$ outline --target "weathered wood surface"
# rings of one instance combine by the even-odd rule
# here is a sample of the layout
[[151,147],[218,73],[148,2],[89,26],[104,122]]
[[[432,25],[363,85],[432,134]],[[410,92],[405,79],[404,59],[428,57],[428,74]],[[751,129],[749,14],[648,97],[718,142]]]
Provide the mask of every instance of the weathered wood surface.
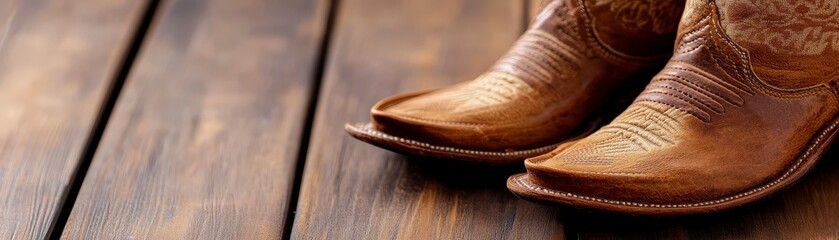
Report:
[[162,2],[158,14],[117,104],[63,234],[67,239],[277,239],[283,234],[309,96],[318,59],[317,55],[324,29],[328,2],[321,0],[172,0]]
[[369,120],[369,108],[378,100],[400,92],[444,86],[474,78],[491,65],[511,44],[521,32],[525,4],[521,1],[497,0],[433,0],[413,1],[373,0],[343,0],[339,6],[336,26],[308,153],[292,235],[292,239],[429,239],[488,239],[509,238],[538,239],[563,237],[563,228],[555,208],[541,206],[518,199],[505,188],[505,180],[509,175],[522,169],[489,169],[478,166],[462,166],[434,163],[429,159],[412,159],[357,141],[343,131],[343,123]]
[[[343,132],[344,122],[367,121],[371,104],[384,97],[401,92],[445,86],[477,76],[507,49],[544,0],[340,0],[308,150],[299,199],[291,195],[300,146],[304,140],[307,105],[317,70],[330,0],[167,0],[161,5],[107,127],[62,235],[67,239],[275,239],[283,236],[291,223],[293,239],[506,239],[580,238],[585,239],[839,239],[839,148],[831,150],[814,172],[797,185],[765,201],[723,213],[682,217],[647,217],[618,215],[540,205],[517,199],[504,188],[506,177],[524,168],[494,168],[451,164],[396,154],[355,140]],[[53,227],[99,112],[148,1],[42,0],[0,0],[0,239],[33,239],[46,237]],[[298,201],[293,223],[284,222],[292,210],[294,200]]]
[[131,0],[98,1],[92,0],[57,1],[46,0],[0,0],[0,239],[35,239],[47,237],[56,221],[96,121],[98,113],[109,91],[109,87],[120,67],[122,58],[130,44],[135,26],[142,17],[145,1]]

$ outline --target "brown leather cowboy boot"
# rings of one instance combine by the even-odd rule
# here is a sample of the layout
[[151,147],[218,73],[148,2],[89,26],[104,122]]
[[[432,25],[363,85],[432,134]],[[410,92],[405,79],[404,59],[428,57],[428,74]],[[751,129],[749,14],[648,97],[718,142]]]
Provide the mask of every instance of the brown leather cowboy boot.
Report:
[[673,57],[628,109],[609,124],[584,139],[562,145],[555,151],[526,161],[527,174],[511,176],[507,186],[518,195],[525,198],[621,212],[647,214],[686,214],[716,211],[741,205],[764,197],[790,185],[812,168],[837,135],[839,105],[839,0],[793,1],[750,0],[690,0],[686,7]]
[[[346,125],[346,130],[357,138],[385,148],[404,153],[494,164],[518,163],[525,158],[548,152],[564,141],[593,132],[602,118],[597,110],[607,105],[618,91],[631,96],[625,99],[625,108],[646,82],[666,61],[670,54],[683,4],[681,0],[556,0],[548,3],[534,20],[529,29],[491,69],[474,80],[438,90],[418,92],[399,95],[382,100],[372,108],[373,123]],[[637,86],[635,93],[627,90],[627,86]]]

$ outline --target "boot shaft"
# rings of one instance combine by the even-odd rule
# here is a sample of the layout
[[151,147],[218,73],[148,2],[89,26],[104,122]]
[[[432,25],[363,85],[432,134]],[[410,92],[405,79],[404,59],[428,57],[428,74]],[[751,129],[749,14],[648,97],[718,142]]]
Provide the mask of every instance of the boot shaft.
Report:
[[669,55],[677,32],[678,20],[684,9],[684,0],[553,0],[542,2],[543,9],[531,25],[531,29],[540,29],[547,32],[564,34],[568,36],[572,36],[589,31],[593,32],[592,36],[580,36],[597,42],[621,55],[640,57],[647,57]]
[[[592,79],[605,79],[609,89],[622,84],[629,76],[639,72],[650,72],[649,76],[663,65],[671,54],[678,27],[678,21],[683,11],[684,0],[553,0],[544,2],[542,10],[533,20],[528,30],[495,65],[491,70],[511,74],[532,85],[540,85],[546,83],[552,85],[562,84],[574,88],[590,84],[600,84],[604,82]],[[650,78],[640,74],[636,77],[631,77],[640,87]]]
[[[839,0],[798,1],[794,0],[688,0],[680,27],[681,35],[702,17],[701,12],[705,12],[710,8],[714,8],[717,13],[716,20],[724,33],[733,43],[747,52],[751,63],[751,68],[757,77],[767,83],[776,87],[788,89],[805,88],[838,80],[839,78],[839,39]],[[679,42],[684,43],[684,36],[680,36]]]

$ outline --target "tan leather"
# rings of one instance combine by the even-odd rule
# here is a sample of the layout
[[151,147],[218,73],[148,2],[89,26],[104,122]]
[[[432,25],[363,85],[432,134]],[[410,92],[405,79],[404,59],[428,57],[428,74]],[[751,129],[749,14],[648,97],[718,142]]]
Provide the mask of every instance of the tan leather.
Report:
[[[839,13],[839,1],[831,0],[787,1],[767,0],[716,0],[720,13],[720,20],[730,38],[750,51],[754,72],[762,79],[775,86],[786,88],[802,88],[839,78],[839,56],[825,53],[839,51],[839,22],[836,18]],[[796,79],[790,82],[786,79]]]
[[[476,79],[438,90],[400,95],[383,100],[372,109],[373,129],[406,141],[415,141],[459,149],[506,152],[544,147],[566,140],[584,125],[620,91],[627,92],[634,85],[639,93],[645,82],[669,57],[683,3],[678,0],[557,0],[549,3],[534,20],[529,29],[491,69]],[[378,141],[366,134],[362,139],[366,141]],[[348,132],[359,134],[348,125]]]
[[[681,25],[674,55],[631,106],[612,122],[586,138],[567,144],[549,154],[525,161],[528,174],[515,176],[508,182],[511,190],[527,197],[611,210],[639,213],[691,213],[726,209],[758,199],[794,182],[811,168],[835,136],[839,109],[838,89],[836,72],[839,54],[837,1],[818,1],[833,14],[823,14],[824,9],[803,9],[796,6],[777,7],[795,2],[810,6],[806,1],[774,1],[770,4],[760,0],[689,0]],[[825,71],[823,64],[807,65],[813,57],[832,61],[832,71]],[[777,25],[776,16],[793,17],[780,19],[785,25],[802,29],[820,29],[821,32],[791,30]],[[798,46],[806,52],[781,50],[787,44]],[[755,71],[769,68],[801,71],[797,72]],[[780,42],[771,36],[783,36],[796,42]],[[778,9],[792,9],[799,12],[777,13]]]

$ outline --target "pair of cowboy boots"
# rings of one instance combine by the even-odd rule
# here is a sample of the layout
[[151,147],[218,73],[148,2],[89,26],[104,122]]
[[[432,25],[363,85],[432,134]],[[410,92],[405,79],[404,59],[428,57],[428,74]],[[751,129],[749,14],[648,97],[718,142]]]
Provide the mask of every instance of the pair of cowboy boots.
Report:
[[532,200],[629,213],[652,214],[684,214],[716,211],[731,208],[765,197],[795,182],[814,166],[836,136],[839,119],[839,0],[552,0],[533,21],[530,28],[491,69],[474,80],[437,90],[404,94],[382,100],[372,108],[373,123],[349,125],[345,129],[356,138],[399,152],[485,164],[524,163],[528,172],[508,178],[508,188],[517,195]]

